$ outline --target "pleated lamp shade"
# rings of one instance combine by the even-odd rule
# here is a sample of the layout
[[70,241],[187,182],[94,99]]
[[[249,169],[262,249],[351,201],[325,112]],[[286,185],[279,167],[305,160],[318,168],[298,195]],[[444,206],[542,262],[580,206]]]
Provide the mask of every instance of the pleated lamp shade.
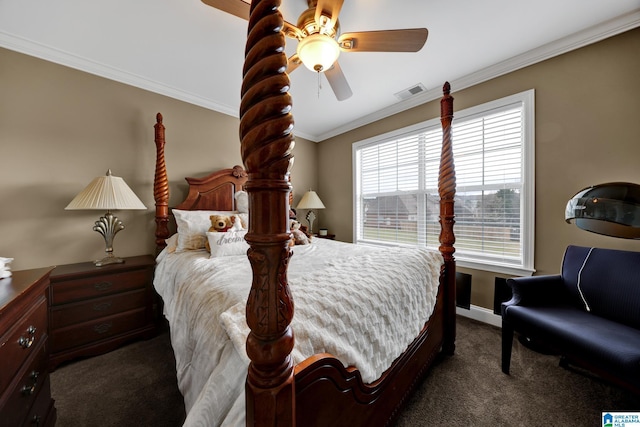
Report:
[[303,197],[298,204],[296,208],[299,209],[324,209],[325,207],[323,203],[315,191],[311,191],[306,192]]
[[145,206],[125,182],[121,177],[112,176],[110,169],[105,176],[101,176],[96,178],[84,189],[66,206],[65,210],[104,210],[108,211],[115,210],[145,210]]

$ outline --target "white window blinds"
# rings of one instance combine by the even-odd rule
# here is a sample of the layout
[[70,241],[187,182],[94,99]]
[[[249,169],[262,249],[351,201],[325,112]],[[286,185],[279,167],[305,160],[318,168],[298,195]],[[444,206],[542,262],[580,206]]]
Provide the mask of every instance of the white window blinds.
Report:
[[[528,119],[532,121],[533,90],[456,114],[452,127],[452,139],[457,181],[455,212],[456,258],[484,265],[500,265],[526,269],[531,269],[533,247],[532,234],[532,185],[533,158],[531,145]],[[354,242],[389,245],[419,245],[437,248],[440,229],[439,222],[439,200],[437,185],[442,138],[442,130],[438,119],[397,132],[354,144]],[[526,95],[531,97],[530,102],[525,102]]]

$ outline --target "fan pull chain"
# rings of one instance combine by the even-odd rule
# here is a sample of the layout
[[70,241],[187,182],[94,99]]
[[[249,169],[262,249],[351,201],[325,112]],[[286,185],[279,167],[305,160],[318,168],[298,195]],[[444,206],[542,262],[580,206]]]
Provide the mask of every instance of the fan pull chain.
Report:
[[318,91],[317,92],[318,100],[320,96],[321,84],[320,72],[317,72]]

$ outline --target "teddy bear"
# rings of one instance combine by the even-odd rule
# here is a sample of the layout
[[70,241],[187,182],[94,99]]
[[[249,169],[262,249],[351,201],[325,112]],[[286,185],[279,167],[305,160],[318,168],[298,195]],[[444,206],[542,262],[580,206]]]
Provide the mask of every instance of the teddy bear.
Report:
[[226,232],[233,227],[234,220],[230,216],[224,215],[210,215],[211,226],[208,231],[211,232]]
[[[242,217],[234,215],[235,216],[221,215],[211,215],[210,217],[211,225],[208,231],[211,232],[228,232],[241,231],[247,228]],[[207,238],[205,242],[205,246],[208,251],[211,251],[210,245]]]
[[292,239],[290,244],[291,246],[296,245],[306,245],[311,243],[309,238],[300,228],[300,222],[296,220],[290,220],[290,230],[292,234]]

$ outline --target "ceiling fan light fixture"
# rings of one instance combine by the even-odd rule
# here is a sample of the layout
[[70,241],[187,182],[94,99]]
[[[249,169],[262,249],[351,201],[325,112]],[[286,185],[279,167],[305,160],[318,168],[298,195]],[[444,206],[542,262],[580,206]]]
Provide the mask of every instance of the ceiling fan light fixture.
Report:
[[312,71],[321,72],[328,70],[335,62],[338,58],[340,51],[339,45],[335,39],[324,34],[313,34],[304,38],[298,43],[297,54],[300,59],[307,68]]

